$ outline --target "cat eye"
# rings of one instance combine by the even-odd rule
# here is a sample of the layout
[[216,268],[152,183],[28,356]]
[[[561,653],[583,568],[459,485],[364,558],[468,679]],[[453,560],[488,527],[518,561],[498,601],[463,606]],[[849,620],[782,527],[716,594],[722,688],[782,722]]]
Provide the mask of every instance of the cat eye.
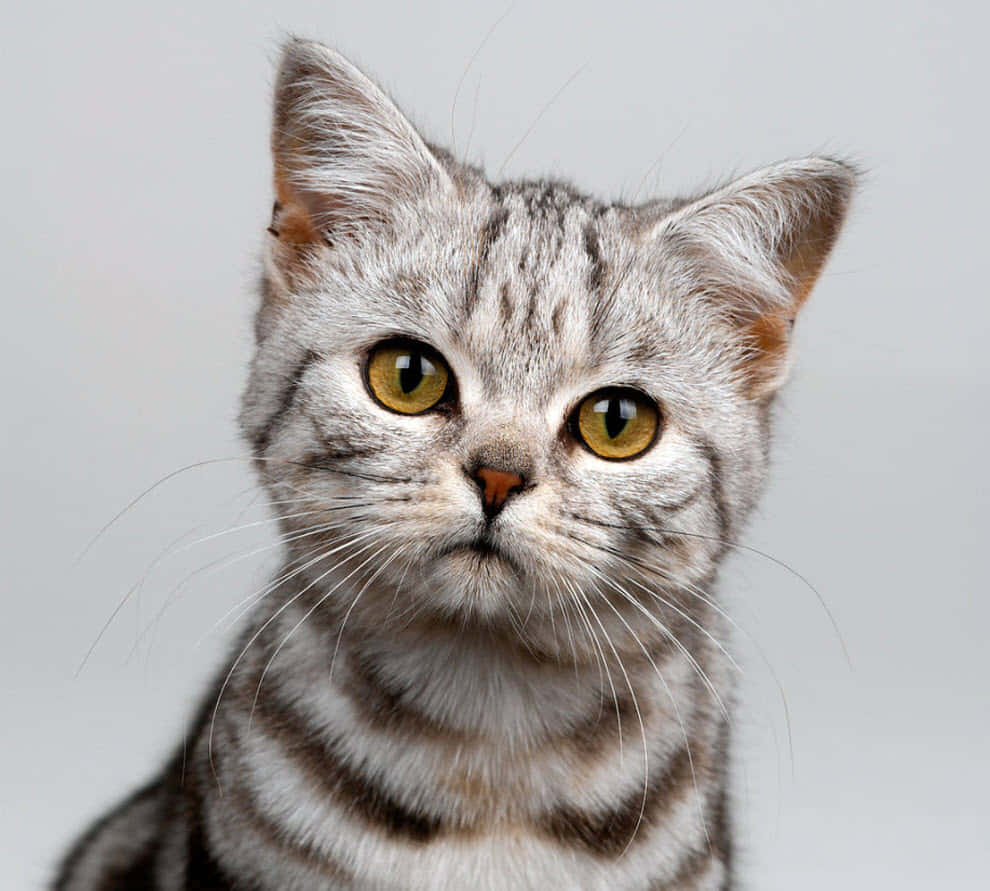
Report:
[[611,460],[621,460],[634,457],[646,451],[656,439],[660,425],[660,414],[657,405],[645,395],[637,391],[625,388],[610,388],[597,391],[584,399],[572,418],[572,427],[577,437],[593,452],[600,457]]
[[420,414],[437,406],[448,393],[451,377],[447,364],[437,352],[424,344],[406,340],[391,340],[378,345],[371,351],[366,368],[366,380],[368,388],[373,396],[383,407],[400,414]]

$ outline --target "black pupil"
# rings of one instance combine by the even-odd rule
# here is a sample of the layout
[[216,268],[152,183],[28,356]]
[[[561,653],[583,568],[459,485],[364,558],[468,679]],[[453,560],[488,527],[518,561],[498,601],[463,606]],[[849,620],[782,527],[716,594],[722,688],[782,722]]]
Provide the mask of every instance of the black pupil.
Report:
[[604,416],[605,429],[610,439],[615,439],[625,428],[629,420],[635,417],[636,412],[635,405],[631,400],[618,398],[610,398]]
[[404,394],[409,394],[415,391],[426,375],[433,372],[433,365],[420,353],[408,353],[399,356],[396,361],[398,372],[399,386]]

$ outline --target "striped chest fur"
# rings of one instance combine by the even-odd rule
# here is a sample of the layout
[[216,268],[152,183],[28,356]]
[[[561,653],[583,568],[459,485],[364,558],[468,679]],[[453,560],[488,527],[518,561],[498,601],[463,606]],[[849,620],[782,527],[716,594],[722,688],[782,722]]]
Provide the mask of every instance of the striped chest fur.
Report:
[[285,566],[253,602],[248,626],[179,751],[160,776],[96,825],[66,857],[55,885],[61,889],[726,889],[733,882],[726,768],[733,668],[724,613],[711,589],[715,574],[759,493],[766,471],[770,403],[787,370],[791,327],[834,242],[852,190],[854,174],[842,162],[813,158],[776,165],[693,199],[655,201],[635,207],[597,202],[558,182],[488,183],[479,171],[425,143],[385,95],[339,55],[317,44],[293,41],[285,49],[276,89],[273,137],[276,200],[266,253],[256,352],[242,410],[243,429],[283,533]]

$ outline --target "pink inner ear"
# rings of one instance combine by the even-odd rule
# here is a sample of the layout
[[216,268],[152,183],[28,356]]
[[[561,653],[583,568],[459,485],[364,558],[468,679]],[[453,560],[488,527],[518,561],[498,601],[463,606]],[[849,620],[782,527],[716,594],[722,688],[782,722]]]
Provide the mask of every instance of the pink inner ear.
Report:
[[302,245],[314,243],[320,240],[321,236],[308,209],[303,206],[287,182],[284,171],[275,169],[275,185],[277,201],[280,206],[276,227],[278,239],[290,245]]
[[845,208],[844,202],[839,208],[827,204],[816,209],[792,237],[792,242],[782,253],[781,262],[791,279],[791,289],[794,315],[803,306],[820,274],[836,240],[843,221]]
[[708,285],[737,327],[745,351],[741,366],[748,394],[757,399],[769,396],[782,382],[787,369],[790,328],[818,278],[840,230],[855,182],[855,173],[848,165],[827,159],[811,158],[802,161],[788,162],[749,175],[699,201],[693,211],[691,205],[682,213],[684,235],[680,250],[687,245],[701,274],[709,277]]
[[780,263],[790,279],[789,286],[792,302],[789,307],[760,316],[744,325],[743,334],[749,351],[743,367],[748,379],[747,393],[754,399],[770,395],[780,383],[786,370],[788,346],[794,319],[808,298],[822,270],[836,239],[842,220],[841,214],[836,215],[831,207],[808,218],[781,251]]
[[786,370],[789,337],[794,319],[776,315],[767,315],[758,318],[746,326],[743,336],[748,349],[746,357],[743,362],[743,370],[747,379],[746,393],[753,398],[760,398],[770,395],[776,388]]
[[403,200],[418,200],[425,192],[449,184],[445,171],[414,128],[382,90],[343,57],[321,45],[303,41],[290,41],[286,46],[276,83],[272,136],[276,197],[284,209],[278,237],[282,243],[299,247],[319,244],[371,226],[380,226]]

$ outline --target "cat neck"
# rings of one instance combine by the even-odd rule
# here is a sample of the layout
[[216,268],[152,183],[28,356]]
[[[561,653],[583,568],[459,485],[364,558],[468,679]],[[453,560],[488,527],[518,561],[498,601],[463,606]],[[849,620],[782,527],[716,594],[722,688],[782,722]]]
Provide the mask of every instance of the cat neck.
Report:
[[[704,654],[706,640],[696,627],[683,623],[672,632],[638,627],[636,635],[623,637],[630,620],[622,618],[581,639],[577,628],[544,630],[545,617],[529,617],[526,628],[470,622],[420,611],[411,619],[382,620],[381,604],[395,593],[390,590],[339,590],[331,601],[320,588],[301,583],[295,595],[258,613],[252,627],[261,629],[255,659],[264,666],[265,682],[290,691],[291,698],[311,698],[313,689],[327,689],[326,709],[336,713],[342,705],[361,720],[403,728],[403,733],[486,739],[515,749],[537,746],[594,722],[627,720],[630,727],[641,719],[640,704],[668,699],[672,712],[689,711],[697,693],[697,678],[682,649]],[[557,648],[538,644],[557,638]]]

